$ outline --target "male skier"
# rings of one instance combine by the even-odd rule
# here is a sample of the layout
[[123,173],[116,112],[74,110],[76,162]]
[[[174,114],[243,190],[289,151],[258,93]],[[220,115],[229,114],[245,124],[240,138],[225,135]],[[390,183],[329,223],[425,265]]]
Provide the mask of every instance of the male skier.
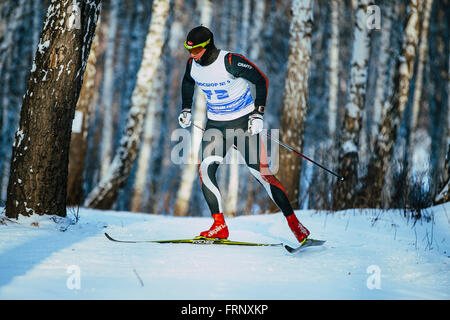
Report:
[[[182,110],[178,119],[181,127],[186,128],[191,125],[191,111],[195,85],[199,86],[205,95],[207,103],[207,122],[205,131],[212,130],[217,133],[215,137],[210,139],[203,139],[201,161],[199,168],[203,194],[211,212],[214,222],[210,229],[199,234],[209,238],[228,238],[229,232],[224,218],[221,197],[216,179],[216,174],[218,167],[224,160],[227,150],[234,145],[244,158],[247,166],[252,174],[263,186],[271,198],[284,214],[290,228],[299,242],[304,242],[310,233],[298,220],[290,204],[284,188],[271,172],[268,167],[264,145],[260,139],[259,134],[263,129],[263,119],[268,89],[268,81],[266,77],[256,66],[241,55],[217,49],[214,44],[213,33],[207,28],[203,26],[197,26],[188,33],[184,46],[190,53],[182,83]],[[253,99],[248,82],[254,83],[256,95]],[[244,145],[236,141],[245,141]],[[230,136],[230,128],[234,134]]]

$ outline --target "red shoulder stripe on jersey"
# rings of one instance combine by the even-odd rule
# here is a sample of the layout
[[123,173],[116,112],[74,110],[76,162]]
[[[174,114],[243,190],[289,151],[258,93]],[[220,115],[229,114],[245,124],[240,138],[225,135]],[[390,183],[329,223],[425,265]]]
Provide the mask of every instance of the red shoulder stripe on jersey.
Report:
[[231,59],[232,55],[233,54],[229,53],[229,63],[231,66]]
[[190,58],[188,61],[188,63],[192,63],[193,58]]
[[[265,80],[266,84],[266,89],[268,93],[269,86],[269,83],[267,78],[265,74],[255,65],[246,58],[244,56],[237,54],[235,54],[235,55],[244,59],[245,60],[251,65],[255,68],[261,73]],[[230,65],[231,63],[231,53],[230,55]]]

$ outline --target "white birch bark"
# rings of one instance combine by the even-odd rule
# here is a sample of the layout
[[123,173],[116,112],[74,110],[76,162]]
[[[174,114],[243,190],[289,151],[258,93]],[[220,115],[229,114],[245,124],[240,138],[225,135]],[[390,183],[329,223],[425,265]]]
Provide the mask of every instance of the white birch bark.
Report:
[[381,117],[385,112],[385,97],[386,87],[389,82],[388,77],[390,72],[389,67],[389,59],[392,53],[391,50],[391,44],[390,40],[393,20],[394,16],[395,4],[389,0],[383,15],[383,21],[378,60],[377,65],[377,71],[378,75],[376,83],[376,88],[373,109],[372,120],[371,135],[370,142],[373,143],[377,135]]
[[366,14],[367,8],[372,2],[369,0],[359,0],[355,14],[355,18],[354,39],[352,53],[351,66],[350,85],[348,101],[345,107],[344,120],[340,133],[339,170],[340,174],[346,178],[345,182],[337,181],[334,192],[333,205],[336,209],[342,209],[354,206],[354,194],[358,180],[358,168],[359,156],[358,154],[363,112],[365,104],[367,76],[369,55],[369,31],[366,24],[367,18]]
[[119,0],[111,0],[110,5],[110,13],[107,37],[107,41],[105,54],[104,73],[103,87],[101,99],[102,124],[101,155],[100,178],[106,175],[109,165],[110,167],[113,150],[113,111],[114,89],[115,74],[114,69],[115,44],[117,35],[119,7]]
[[416,137],[417,125],[418,117],[420,109],[422,93],[424,67],[426,56],[428,44],[428,32],[430,21],[430,16],[433,0],[424,0],[425,2],[423,8],[423,20],[422,27],[420,35],[420,43],[418,51],[418,57],[417,74],[415,82],[413,99],[411,120],[410,125],[409,148],[409,159],[408,163],[412,165],[412,161],[414,153],[414,148],[416,144]]
[[[188,158],[188,163],[183,171],[179,187],[177,193],[174,211],[174,216],[185,216],[189,208],[189,201],[191,197],[193,184],[196,176],[199,160],[198,154],[200,149],[203,132],[192,125],[191,128],[191,149]],[[206,102],[202,93],[196,87],[194,106],[192,112],[192,122],[199,126],[203,127],[206,119]],[[207,27],[210,27],[212,16],[212,0],[198,0],[198,4],[202,8],[201,15],[201,24]]]
[[133,194],[130,206],[130,210],[134,212],[138,212],[142,210],[143,206],[144,195],[152,153],[153,142],[158,140],[160,129],[161,131],[161,123],[160,119],[163,106],[165,72],[162,60],[160,60],[153,86],[151,92],[151,94],[146,113],[145,124],[141,146],[139,153],[133,189]]
[[[290,37],[287,75],[281,120],[281,141],[301,152],[303,148],[303,138],[307,111],[308,83],[310,75],[311,47],[311,36],[313,24],[313,0],[294,0],[292,3],[292,18],[289,31]],[[284,150],[280,152],[280,164],[279,177],[287,192],[290,201],[294,209],[299,208],[299,187],[301,168],[301,161],[299,157],[292,152],[288,152]]]
[[385,178],[392,155],[393,145],[397,136],[397,132],[408,98],[411,78],[414,70],[414,63],[419,35],[419,17],[417,0],[410,0],[407,9],[407,18],[402,43],[401,53],[396,63],[395,71],[393,82],[393,89],[388,99],[389,102],[386,111],[382,116],[376,140],[374,144],[374,150],[371,155],[369,162],[366,179],[366,185],[362,191],[367,206],[372,207],[379,207],[383,204],[382,197],[382,193],[385,182]]
[[143,127],[144,118],[151,92],[157,66],[161,55],[164,42],[164,36],[165,26],[169,11],[170,4],[170,0],[155,0],[153,3],[152,14],[152,18],[147,36],[141,65],[137,77],[136,85],[133,93],[131,107],[123,135],[120,142],[120,145],[109,168],[107,173],[90,193],[87,197],[84,204],[86,207],[101,208],[105,209],[111,207],[117,197],[119,190],[123,185],[131,172],[132,166],[136,157]]
[[339,58],[339,0],[330,0],[331,8],[331,37],[328,51],[329,59],[329,69],[328,82],[329,90],[328,113],[328,121],[329,135],[330,143],[333,138],[335,134],[336,130],[337,113],[338,103],[338,92]]

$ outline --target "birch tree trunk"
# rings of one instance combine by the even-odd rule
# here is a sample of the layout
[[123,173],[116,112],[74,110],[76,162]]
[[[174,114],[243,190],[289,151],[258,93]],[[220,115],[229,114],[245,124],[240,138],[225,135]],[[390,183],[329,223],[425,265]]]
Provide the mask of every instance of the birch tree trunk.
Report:
[[339,0],[330,0],[331,8],[331,38],[329,46],[329,71],[328,82],[329,90],[328,113],[328,119],[329,137],[330,143],[335,135],[336,129],[338,102],[338,98],[339,54]]
[[76,107],[74,120],[72,128],[70,147],[69,158],[67,193],[67,205],[81,205],[83,198],[83,185],[84,181],[83,176],[85,165],[85,160],[87,149],[87,143],[89,122],[92,111],[92,106],[95,94],[96,64],[97,60],[98,38],[97,32],[93,40],[87,63],[85,75],[79,99]]
[[84,203],[86,207],[102,209],[110,209],[114,203],[121,188],[125,183],[131,171],[134,161],[136,158],[143,128],[145,112],[148,104],[157,67],[161,55],[164,42],[164,36],[165,26],[168,15],[170,4],[170,0],[155,0],[153,3],[152,14],[152,18],[146,40],[143,57],[140,69],[138,73],[136,85],[133,93],[131,107],[127,118],[127,122],[118,149],[106,174],[100,181],[98,185],[89,193]]
[[420,43],[418,51],[418,57],[417,74],[415,82],[413,99],[412,104],[412,111],[410,125],[410,130],[408,148],[407,152],[408,154],[408,165],[411,166],[413,158],[416,141],[415,142],[416,135],[418,118],[421,104],[422,90],[423,84],[424,66],[427,53],[428,41],[428,33],[430,18],[430,16],[433,0],[424,0],[423,13],[422,26],[420,36]]
[[355,14],[356,18],[355,20],[354,37],[351,66],[350,87],[348,101],[345,107],[343,123],[340,134],[340,147],[338,153],[338,172],[345,178],[344,182],[336,180],[333,192],[333,207],[338,210],[354,207],[355,202],[355,192],[358,179],[358,168],[359,158],[358,153],[360,136],[362,121],[362,114],[364,110],[366,93],[366,86],[370,47],[369,36],[369,31],[366,25],[367,17],[366,15],[367,7],[372,4],[370,0],[359,0]]
[[18,218],[18,215],[47,214],[66,215],[66,193],[68,160],[72,122],[76,105],[83,82],[83,77],[100,9],[100,0],[83,0],[74,5],[70,1],[52,0],[48,10],[28,82],[27,91],[23,100],[19,128],[16,133],[11,164],[11,172],[8,185],[6,207],[6,215],[11,218]]
[[407,18],[403,36],[401,53],[396,63],[395,71],[393,82],[393,89],[388,100],[389,105],[387,107],[386,112],[382,117],[379,128],[377,138],[374,145],[374,150],[370,157],[366,176],[364,186],[361,191],[366,205],[370,207],[381,207],[382,203],[382,192],[385,179],[392,153],[394,143],[397,136],[397,132],[408,98],[411,78],[414,70],[414,63],[419,35],[419,18],[417,0],[410,0],[408,6]]
[[[311,49],[311,35],[313,24],[313,0],[293,0],[292,5],[292,18],[289,31],[290,35],[289,53],[287,71],[287,75],[281,120],[281,141],[286,144],[301,152],[303,148],[303,139],[307,108],[308,84],[310,73]],[[299,187],[301,168],[301,159],[292,152],[282,150],[280,153],[280,166],[279,174],[280,180],[286,190],[292,206],[296,210],[299,206]]]
[[101,155],[100,178],[101,178],[105,175],[110,165],[113,154],[113,134],[114,136],[113,121],[114,83],[115,79],[114,72],[114,61],[119,14],[119,0],[110,0],[110,12],[105,55],[103,88],[102,92],[101,101],[102,123]]
[[[198,155],[200,148],[202,137],[202,132],[193,126],[191,126],[191,150],[188,159],[188,163],[183,171],[180,184],[177,193],[174,211],[174,216],[185,216],[189,208],[189,202],[192,192],[193,183],[197,173],[199,159]],[[193,116],[192,122],[203,127],[206,119],[206,102],[202,93],[196,87],[195,100],[195,104],[192,112]],[[201,24],[207,27],[211,24],[212,12],[212,0],[198,0],[198,3],[202,9],[201,14]]]
[[390,70],[389,65],[389,59],[392,53],[391,48],[391,42],[390,40],[392,32],[392,23],[395,16],[394,12],[398,11],[394,8],[399,4],[395,4],[391,1],[387,1],[383,16],[383,21],[380,45],[379,54],[377,64],[377,77],[372,117],[372,121],[370,142],[371,146],[375,141],[379,126],[381,117],[385,112],[385,95],[387,84],[390,82],[389,79]]
[[158,141],[161,124],[161,113],[163,108],[165,76],[165,68],[161,58],[157,71],[158,71],[151,92],[151,94],[146,113],[145,124],[142,141],[137,163],[137,167],[133,189],[133,194],[130,206],[131,206],[130,210],[134,212],[138,212],[143,210],[143,198],[147,180],[152,154],[152,150],[154,141]]

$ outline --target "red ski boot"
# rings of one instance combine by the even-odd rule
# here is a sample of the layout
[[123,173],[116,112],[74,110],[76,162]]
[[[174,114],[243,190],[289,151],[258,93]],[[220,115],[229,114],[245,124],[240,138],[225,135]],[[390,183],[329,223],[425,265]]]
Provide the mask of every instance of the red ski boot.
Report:
[[301,243],[308,237],[310,233],[298,220],[294,212],[292,214],[286,217],[289,226],[292,231],[299,242]]
[[214,220],[214,222],[210,229],[208,231],[204,231],[200,233],[200,236],[202,236],[210,238],[217,238],[224,239],[228,238],[229,234],[227,226],[225,222],[224,217],[222,213],[217,213],[219,214],[213,214],[212,216]]

